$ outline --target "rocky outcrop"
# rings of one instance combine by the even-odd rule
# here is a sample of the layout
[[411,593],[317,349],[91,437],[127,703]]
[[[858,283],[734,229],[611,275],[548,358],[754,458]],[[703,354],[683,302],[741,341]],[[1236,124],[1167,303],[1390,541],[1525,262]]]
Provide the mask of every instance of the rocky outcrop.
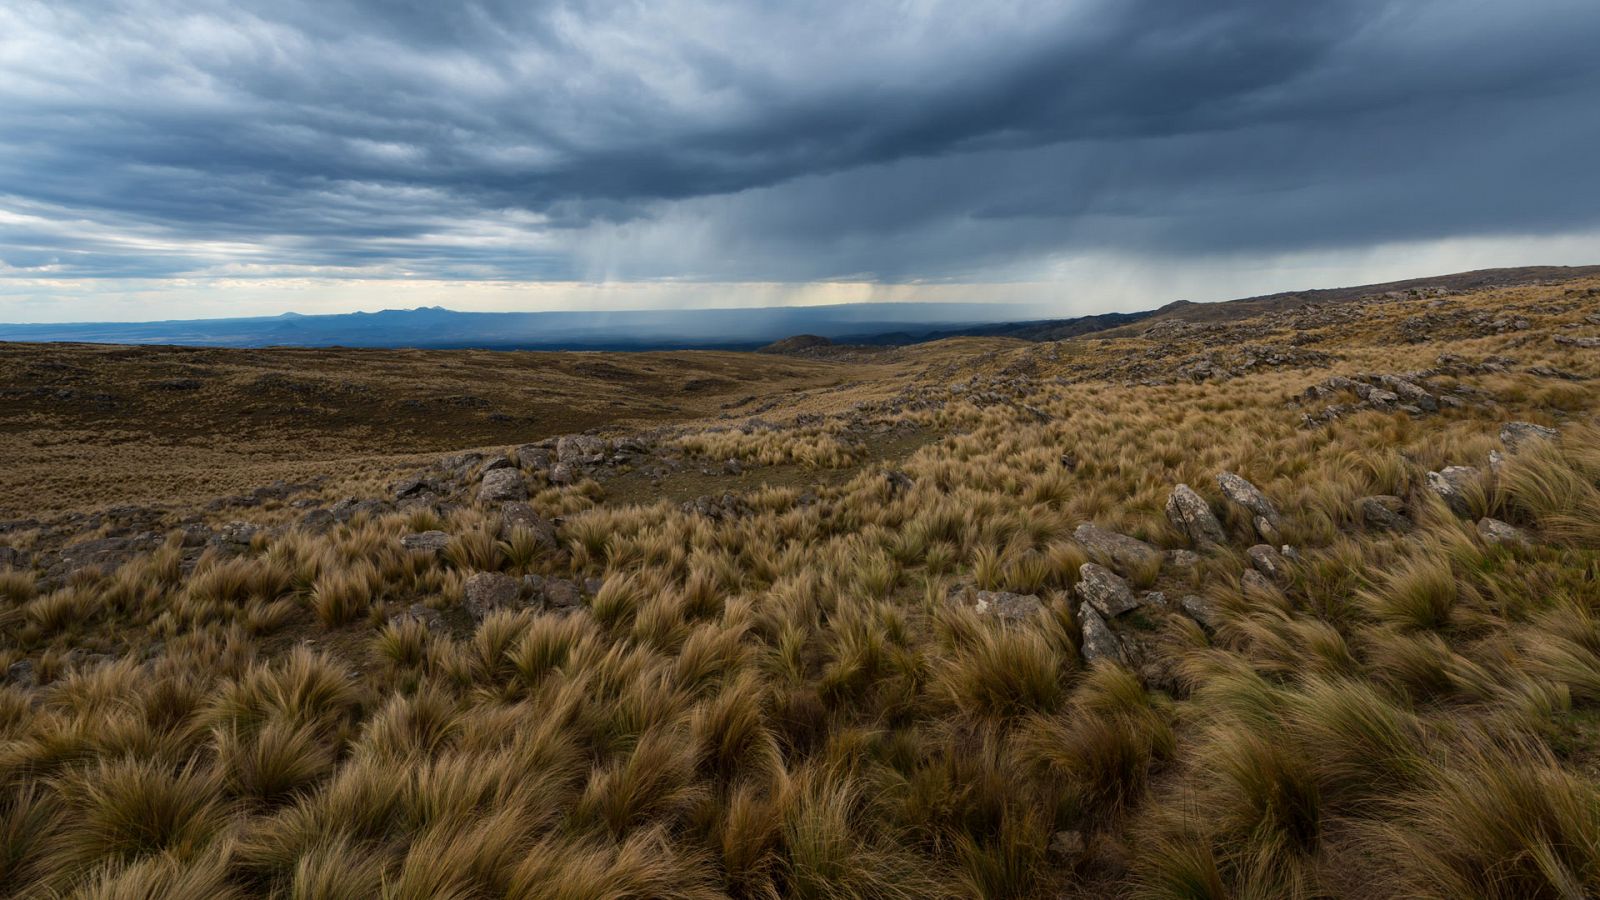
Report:
[[972,596],[971,608],[980,616],[993,619],[1006,624],[1019,624],[1030,620],[1035,617],[1043,607],[1043,602],[1037,595],[985,590],[975,592]]
[[1264,544],[1259,544],[1248,548],[1247,553],[1255,570],[1277,584],[1285,584],[1291,579],[1289,561],[1274,547]]
[[1179,483],[1175,486],[1166,504],[1165,511],[1168,518],[1176,528],[1184,532],[1198,548],[1224,543],[1226,537],[1221,525],[1205,500],[1186,484]]
[[1220,623],[1221,619],[1220,611],[1214,602],[1199,595],[1190,594],[1180,598],[1178,605],[1180,610],[1198,623],[1207,631],[1214,632]]
[[527,530],[533,534],[538,545],[545,550],[558,550],[559,544],[555,524],[547,518],[538,514],[529,503],[522,501],[512,501],[501,504],[502,534],[509,539],[512,532],[518,529]]
[[556,445],[556,458],[563,463],[580,466],[595,465],[603,462],[609,450],[609,443],[597,436],[581,435],[564,435],[558,439]]

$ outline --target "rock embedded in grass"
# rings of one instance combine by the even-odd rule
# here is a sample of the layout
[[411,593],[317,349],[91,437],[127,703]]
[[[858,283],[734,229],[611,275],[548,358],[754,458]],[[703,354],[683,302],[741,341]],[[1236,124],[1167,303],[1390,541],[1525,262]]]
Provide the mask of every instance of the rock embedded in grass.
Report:
[[1101,661],[1106,661],[1121,664],[1124,660],[1121,648],[1116,636],[1103,617],[1090,606],[1086,605],[1079,609],[1081,637],[1081,651],[1085,662],[1091,665]]
[[525,500],[527,496],[527,484],[520,472],[513,468],[497,468],[484,473],[479,492],[479,499],[486,502]]
[[494,610],[516,607],[520,594],[520,586],[518,581],[507,575],[496,572],[480,572],[469,577],[463,587],[463,607],[475,621],[481,621]]
[[1269,543],[1276,544],[1281,541],[1281,517],[1275,505],[1253,483],[1234,473],[1222,472],[1217,475],[1218,486],[1228,500],[1245,509],[1252,515],[1252,522],[1259,536]]
[[1357,508],[1365,524],[1370,528],[1389,531],[1409,531],[1413,523],[1405,513],[1405,502],[1399,497],[1391,495],[1375,495],[1362,498],[1358,501]]
[[1080,579],[1075,588],[1083,602],[1093,608],[1101,615],[1108,619],[1117,617],[1138,607],[1141,603],[1133,594],[1125,580],[1110,570],[1095,563],[1085,563],[1080,566]]
[[973,608],[979,615],[996,619],[1007,624],[1016,624],[1030,620],[1043,608],[1043,601],[1036,595],[987,590],[975,592],[973,604]]
[[443,551],[449,543],[451,537],[443,531],[433,530],[405,535],[400,538],[401,545],[408,550],[437,554]]
[[1526,545],[1530,543],[1528,536],[1523,530],[1503,521],[1485,516],[1477,522],[1476,528],[1479,535],[1486,543],[1494,545]]
[[1471,515],[1472,509],[1466,492],[1469,486],[1476,480],[1478,473],[1475,468],[1464,466],[1449,466],[1437,471],[1431,471],[1426,474],[1427,485],[1447,506],[1456,515],[1464,517]]
[[1152,568],[1158,569],[1164,560],[1162,552],[1150,544],[1135,538],[1100,528],[1091,523],[1086,522],[1079,525],[1074,532],[1075,539],[1093,556],[1128,573],[1148,570]]
[[1205,500],[1187,484],[1180,483],[1175,486],[1167,502],[1165,510],[1168,518],[1174,526],[1185,532],[1196,546],[1202,547],[1225,543],[1226,537],[1221,525]]
[[1503,425],[1499,432],[1499,438],[1509,451],[1514,453],[1519,451],[1533,442],[1543,440],[1555,440],[1559,435],[1558,429],[1522,421],[1513,421]]
[[1208,631],[1215,631],[1220,621],[1220,612],[1217,606],[1213,601],[1198,595],[1190,594],[1179,599],[1178,606],[1182,611]]
[[1284,584],[1290,579],[1289,561],[1276,549],[1268,544],[1259,544],[1251,547],[1246,551],[1255,569],[1275,583]]

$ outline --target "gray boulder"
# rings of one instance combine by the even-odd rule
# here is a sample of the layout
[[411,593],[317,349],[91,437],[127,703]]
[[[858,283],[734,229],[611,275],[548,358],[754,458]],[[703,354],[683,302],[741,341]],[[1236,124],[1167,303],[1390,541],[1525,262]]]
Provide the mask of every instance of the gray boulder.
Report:
[[575,483],[577,479],[577,475],[572,465],[565,462],[558,462],[550,468],[548,476],[550,483],[557,485],[569,485]]
[[448,629],[444,617],[440,612],[420,603],[414,603],[409,608],[390,617],[389,622],[395,624],[407,621],[416,621],[423,625],[429,632],[441,632]]
[[522,500],[527,498],[527,484],[521,473],[515,468],[506,467],[490,470],[483,475],[479,491],[479,500],[486,502],[496,502]]
[[1217,484],[1226,498],[1251,513],[1254,527],[1263,540],[1275,544],[1281,542],[1281,517],[1275,505],[1253,484],[1239,475],[1229,472],[1224,472],[1217,475]]
[[1479,520],[1476,527],[1479,535],[1485,543],[1493,545],[1526,545],[1530,543],[1528,536],[1523,530],[1497,519],[1486,517]]
[[1185,533],[1196,546],[1204,547],[1225,542],[1225,534],[1218,520],[1204,499],[1188,485],[1180,483],[1174,487],[1165,508],[1167,516],[1174,526]]
[[539,470],[548,468],[553,460],[551,449],[532,444],[518,447],[514,452],[518,464],[525,468]]
[[977,591],[972,606],[979,615],[997,620],[1006,624],[1017,624],[1031,620],[1043,608],[1043,603],[1038,596],[999,591]]
[[1256,571],[1278,584],[1284,584],[1291,578],[1288,560],[1276,549],[1267,544],[1259,544],[1248,548],[1247,553]]
[[1560,433],[1554,428],[1526,422],[1516,421],[1504,424],[1499,431],[1500,439],[1510,452],[1516,452],[1533,442],[1544,440],[1555,440]]
[[507,537],[514,529],[525,529],[533,533],[539,546],[548,550],[557,549],[559,545],[555,526],[552,521],[538,514],[530,504],[524,501],[510,501],[501,505],[502,531]]
[[1113,618],[1137,608],[1140,604],[1125,581],[1113,572],[1095,563],[1084,563],[1080,568],[1080,579],[1075,589],[1086,605],[1092,607],[1105,618]]
[[1391,495],[1376,495],[1363,498],[1357,503],[1362,520],[1369,528],[1392,531],[1407,531],[1412,527],[1412,523],[1405,513],[1405,504],[1401,498]]
[[518,605],[520,586],[518,581],[507,575],[496,572],[479,572],[466,580],[463,592],[463,607],[475,621],[481,621],[494,610],[514,608]]
[[1078,617],[1080,621],[1081,639],[1080,649],[1086,663],[1094,664],[1103,660],[1121,664],[1124,660],[1122,651],[1116,636],[1103,617],[1089,605],[1080,606]]
[[1244,571],[1240,577],[1241,589],[1247,594],[1275,595],[1280,593],[1276,585],[1260,572],[1252,568]]
[[1099,528],[1091,523],[1086,522],[1079,525],[1074,532],[1074,537],[1092,556],[1104,560],[1126,572],[1142,570],[1151,566],[1159,567],[1164,560],[1162,552],[1148,543],[1129,536]]
[[608,442],[600,438],[589,435],[566,435],[559,438],[556,445],[556,457],[560,462],[575,465],[593,465],[603,462],[609,450]]
[[1221,620],[1220,610],[1213,601],[1198,595],[1190,594],[1179,599],[1179,607],[1182,611],[1208,631],[1215,631]]
[[1471,467],[1461,466],[1448,466],[1437,472],[1431,471],[1427,473],[1426,480],[1428,487],[1443,500],[1449,509],[1458,516],[1470,516],[1472,511],[1470,502],[1466,493],[1469,487],[1477,478],[1477,470]]
[[448,545],[450,541],[450,535],[442,531],[433,530],[424,532],[408,534],[401,537],[400,542],[403,547],[408,550],[425,552],[437,554],[443,551]]

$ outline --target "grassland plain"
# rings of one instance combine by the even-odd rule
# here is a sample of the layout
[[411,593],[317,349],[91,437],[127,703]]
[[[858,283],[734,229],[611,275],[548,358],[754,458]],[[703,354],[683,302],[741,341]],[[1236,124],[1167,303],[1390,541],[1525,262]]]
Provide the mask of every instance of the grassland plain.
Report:
[[[1152,318],[1107,336],[1046,343],[974,338],[840,357],[248,352],[3,348],[29,372],[71,365],[73,397],[127,396],[103,418],[39,398],[7,426],[8,521],[0,535],[0,892],[22,897],[571,898],[1319,897],[1580,898],[1600,892],[1600,278],[1468,292],[1416,290],[1285,308],[1218,323]],[[240,473],[214,482],[123,490],[95,464],[129,476],[158,442],[189,429],[221,432],[239,397],[272,373],[322,382],[307,400],[260,401],[261,430],[231,432]],[[477,395],[512,421],[448,403],[406,420],[407,400]],[[87,457],[45,435],[101,435],[113,426],[131,439]],[[45,381],[8,365],[8,398]],[[344,378],[369,392],[346,404],[327,386]]]

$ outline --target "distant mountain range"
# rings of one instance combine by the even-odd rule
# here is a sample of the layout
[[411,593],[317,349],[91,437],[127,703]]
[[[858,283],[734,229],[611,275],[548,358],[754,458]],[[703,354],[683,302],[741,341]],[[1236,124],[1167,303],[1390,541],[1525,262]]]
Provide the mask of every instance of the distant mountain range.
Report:
[[0,324],[0,341],[197,345],[239,347],[265,346],[618,350],[669,349],[751,349],[800,332],[844,340],[896,332],[910,343],[933,331],[972,327],[1038,314],[1034,307],[975,303],[866,303],[823,306],[732,309],[552,312],[462,312],[436,307],[363,313],[190,320],[126,323]]
[[116,323],[0,324],[0,341],[271,347],[457,348],[579,350],[755,349],[795,335],[817,336],[835,344],[900,345],[959,336],[995,336],[1034,340],[1059,340],[1093,333],[1112,332],[1147,320],[1222,321],[1279,309],[1423,287],[1465,290],[1577,278],[1600,273],[1600,267],[1539,267],[1490,269],[1362,286],[1281,293],[1217,303],[1174,302],[1155,310],[1038,320],[1036,307],[979,303],[867,303],[824,306],[677,310],[480,313],[434,307],[362,313]]

